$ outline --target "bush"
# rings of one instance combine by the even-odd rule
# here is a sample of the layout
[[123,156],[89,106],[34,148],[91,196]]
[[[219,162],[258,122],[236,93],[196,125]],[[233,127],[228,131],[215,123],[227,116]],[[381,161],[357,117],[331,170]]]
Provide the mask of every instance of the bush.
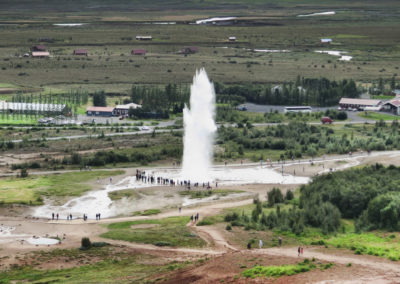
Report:
[[21,178],[25,178],[28,177],[28,172],[26,168],[24,168],[20,170],[20,176]]
[[90,245],[93,247],[102,247],[107,246],[110,244],[106,242],[94,242]]
[[224,217],[224,221],[226,222],[230,222],[235,221],[239,219],[239,215],[235,212],[234,212],[230,214],[228,214]]
[[278,188],[273,188],[272,190],[267,193],[268,206],[271,207],[275,205],[277,203],[282,203],[284,200],[283,195],[280,189]]
[[86,237],[85,237],[81,239],[81,248],[79,249],[83,250],[87,250],[91,248],[92,246],[90,239]]
[[197,223],[197,226],[203,226],[212,225],[215,223],[209,219],[206,218]]
[[294,198],[294,193],[290,190],[289,189],[286,193],[285,199],[289,201],[289,200],[293,200]]
[[171,246],[171,243],[164,241],[159,241],[154,244],[157,246]]

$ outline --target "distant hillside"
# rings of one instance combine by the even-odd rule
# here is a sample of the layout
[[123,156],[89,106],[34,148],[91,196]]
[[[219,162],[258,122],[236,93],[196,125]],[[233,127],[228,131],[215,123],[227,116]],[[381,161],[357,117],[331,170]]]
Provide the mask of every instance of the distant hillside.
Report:
[[350,7],[359,8],[377,8],[391,6],[400,6],[399,1],[393,0],[384,0],[380,1],[370,0],[357,1],[337,0],[304,0],[299,3],[299,1],[291,0],[229,0],[222,1],[216,0],[187,0],[183,1],[171,0],[155,0],[151,1],[143,0],[73,0],[64,1],[44,0],[2,0],[0,3],[0,11],[53,11],[58,12],[95,11],[130,11],[147,10],[152,11],[159,10],[170,10],[209,9],[213,10],[242,9],[253,9],[289,7],[303,9],[313,9],[318,10],[322,9]]

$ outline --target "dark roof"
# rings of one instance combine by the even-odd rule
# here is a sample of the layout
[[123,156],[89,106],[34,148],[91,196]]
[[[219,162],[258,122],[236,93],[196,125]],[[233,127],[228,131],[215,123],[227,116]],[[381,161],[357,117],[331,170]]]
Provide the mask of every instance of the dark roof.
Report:
[[43,45],[34,45],[32,48],[32,50],[39,51],[45,51],[48,49]]
[[130,52],[133,54],[146,54],[146,50],[144,49],[134,49]]
[[86,49],[75,49],[74,52],[74,54],[87,54],[88,52],[88,50]]
[[198,50],[198,47],[192,46],[187,46],[183,48],[182,51],[184,53],[194,53],[198,52],[199,48]]
[[398,99],[393,99],[389,101],[384,104],[385,105],[390,104],[396,107],[400,107],[400,100]]

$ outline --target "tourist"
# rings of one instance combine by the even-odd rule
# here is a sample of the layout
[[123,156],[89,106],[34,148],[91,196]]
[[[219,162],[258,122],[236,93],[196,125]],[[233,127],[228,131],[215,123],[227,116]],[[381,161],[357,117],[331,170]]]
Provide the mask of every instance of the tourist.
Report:
[[262,249],[263,245],[263,242],[260,238],[259,243],[259,249]]
[[67,220],[69,220],[69,214],[67,214]]
[[303,247],[301,247],[301,251],[300,254],[303,255]]
[[193,222],[193,216],[192,214],[190,218],[191,222]]
[[112,177],[110,177],[110,183],[112,183]]
[[59,218],[59,214],[57,212],[56,217],[57,221]]
[[70,220],[74,219],[72,218],[72,214],[70,214]]
[[181,213],[181,207],[179,207],[179,213]]
[[278,241],[279,247],[281,247],[282,243],[282,238],[280,237],[279,236]]
[[52,213],[52,220],[54,220],[55,215],[56,214]]
[[299,246],[298,248],[298,256],[300,256],[300,255],[301,250]]
[[98,215],[99,221],[101,217],[101,214],[99,212]]

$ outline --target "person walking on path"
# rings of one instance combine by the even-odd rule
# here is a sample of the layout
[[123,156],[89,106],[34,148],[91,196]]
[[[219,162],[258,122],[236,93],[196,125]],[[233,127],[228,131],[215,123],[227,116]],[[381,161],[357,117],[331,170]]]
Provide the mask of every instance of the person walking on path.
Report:
[[303,255],[303,247],[301,247],[301,251],[300,254]]
[[56,214],[52,213],[52,220],[54,220],[55,215]]
[[301,248],[299,246],[298,248],[298,257],[299,257],[301,252]]
[[263,246],[263,242],[260,238],[259,243],[259,247],[261,250]]
[[57,221],[59,218],[59,214],[57,212],[56,217]]
[[280,237],[279,236],[278,241],[279,247],[281,247],[282,243],[282,238]]
[[181,209],[183,208],[179,207],[178,211],[179,209],[179,213],[181,213]]

